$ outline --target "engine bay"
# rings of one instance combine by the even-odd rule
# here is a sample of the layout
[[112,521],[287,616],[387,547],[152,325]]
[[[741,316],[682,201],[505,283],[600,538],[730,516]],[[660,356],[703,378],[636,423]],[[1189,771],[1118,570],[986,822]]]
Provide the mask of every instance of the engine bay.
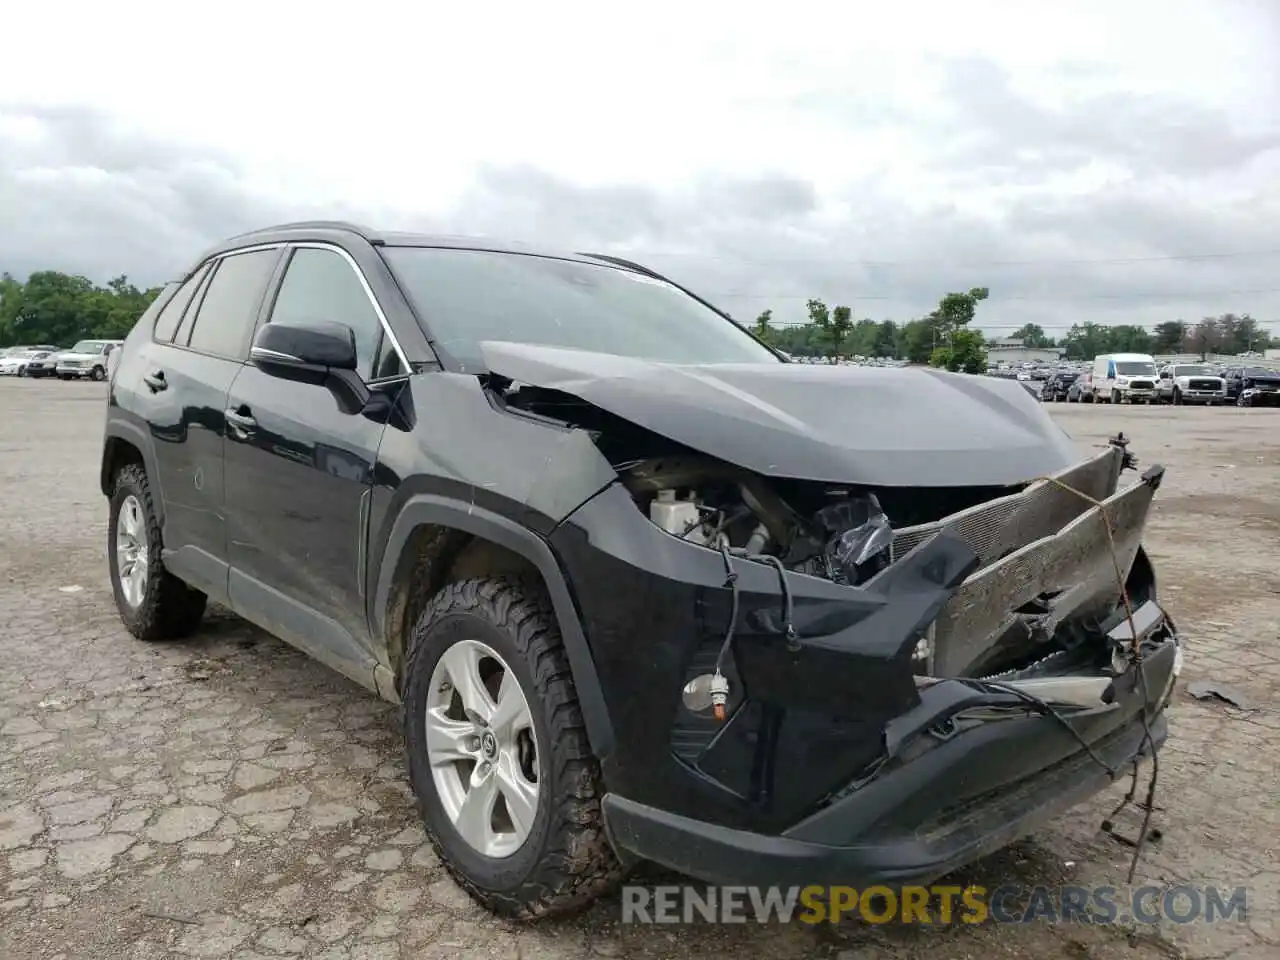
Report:
[[732,557],[859,588],[945,528],[958,534],[978,552],[981,565],[917,645],[916,673],[931,676],[1005,676],[1028,669],[1040,673],[1109,667],[1107,631],[1123,613],[1105,518],[1089,504],[1116,497],[1123,529],[1116,534],[1132,589],[1141,593],[1146,562],[1134,564],[1149,495],[1117,495],[1119,471],[1136,463],[1121,443],[1060,473],[1057,485],[1042,478],[1011,486],[946,486],[874,487],[768,476],[694,450],[567,393],[490,378],[491,400],[510,412],[586,430],[614,470],[639,512],[667,534],[722,554],[728,571]]

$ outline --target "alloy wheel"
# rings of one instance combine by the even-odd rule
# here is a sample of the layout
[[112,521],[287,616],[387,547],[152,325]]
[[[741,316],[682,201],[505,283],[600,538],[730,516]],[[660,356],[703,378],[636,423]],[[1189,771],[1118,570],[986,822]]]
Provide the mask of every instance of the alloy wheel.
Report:
[[527,841],[537,815],[539,799],[539,754],[530,705],[513,670],[492,648],[476,640],[464,639],[451,646],[439,659],[432,674],[425,719],[427,758],[441,806],[460,836],[480,854],[497,859],[513,855]]
[[116,574],[123,596],[130,607],[135,608],[140,606],[145,596],[149,560],[145,520],[141,504],[135,495],[128,495],[121,503],[117,517],[116,542]]

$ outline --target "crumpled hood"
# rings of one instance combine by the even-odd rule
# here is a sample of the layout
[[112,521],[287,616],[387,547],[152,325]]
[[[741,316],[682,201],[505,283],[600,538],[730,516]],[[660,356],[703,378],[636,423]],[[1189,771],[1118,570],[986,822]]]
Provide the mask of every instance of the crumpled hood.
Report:
[[1067,467],[1080,458],[1071,441],[1020,383],[993,378],[949,373],[929,368],[882,368],[790,363],[678,365],[571,349],[491,341],[480,345],[487,370],[519,383],[565,392],[684,445],[767,476],[884,486],[1014,485]]

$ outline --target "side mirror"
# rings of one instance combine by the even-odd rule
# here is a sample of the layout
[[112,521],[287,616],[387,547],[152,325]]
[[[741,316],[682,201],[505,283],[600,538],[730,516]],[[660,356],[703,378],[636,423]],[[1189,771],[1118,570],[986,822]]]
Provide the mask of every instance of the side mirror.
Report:
[[306,367],[352,371],[357,368],[357,351],[354,331],[348,326],[336,322],[317,321],[304,326],[267,323],[261,327],[255,336],[250,352],[250,359],[258,364],[292,367]]

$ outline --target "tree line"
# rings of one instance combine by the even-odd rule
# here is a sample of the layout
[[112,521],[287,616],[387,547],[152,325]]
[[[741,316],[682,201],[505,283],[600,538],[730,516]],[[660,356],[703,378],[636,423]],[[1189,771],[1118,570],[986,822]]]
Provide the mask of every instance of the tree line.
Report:
[[[808,321],[801,324],[775,324],[771,309],[757,316],[752,328],[757,336],[791,355],[830,358],[855,356],[898,359],[968,372],[981,372],[986,369],[988,343],[982,332],[972,326],[978,304],[990,295],[987,287],[974,287],[967,292],[947,293],[927,316],[899,324],[892,320],[855,319],[850,307],[812,299],[807,302]],[[139,288],[122,275],[101,286],[82,276],[53,271],[37,271],[23,283],[8,273],[0,274],[0,346],[42,343],[66,346],[85,338],[119,339],[125,336],[162,287]],[[1029,322],[1013,334],[1025,347],[1062,348],[1069,359],[1088,359],[1108,352],[1240,354],[1279,345],[1253,316],[1228,313],[1191,323],[1181,320],[1166,321],[1149,330],[1137,325],[1108,326],[1090,322],[1075,324],[1059,342],[1048,336],[1040,326]]]
[[807,302],[808,322],[795,325],[774,325],[771,309],[763,311],[754,322],[753,331],[759,338],[794,356],[837,358],[855,356],[900,359],[968,373],[984,373],[987,365],[987,344],[982,332],[971,327],[978,304],[990,295],[987,287],[973,287],[969,291],[947,293],[927,316],[900,325],[891,320],[877,322],[868,318],[855,320],[849,306],[828,306],[823,300],[811,299]]
[[23,283],[7,272],[0,275],[0,346],[23,344],[44,344],[67,346],[86,338],[122,339],[163,288],[140,289],[121,274],[102,287],[83,276],[53,271],[36,271]]
[[[973,372],[985,366],[989,344],[981,330],[968,329],[977,301],[986,298],[986,288],[976,288],[968,293],[949,293],[928,317],[899,324],[891,320],[852,319],[850,307],[829,307],[819,299],[808,301],[808,323],[775,326],[771,309],[761,313],[753,325],[756,335],[792,355],[815,357],[856,356],[904,360]],[[1227,313],[1192,323],[1180,319],[1159,323],[1149,330],[1139,325],[1104,325],[1092,322],[1074,324],[1060,341],[1046,335],[1042,327],[1030,322],[1010,335],[1027,348],[1062,349],[1067,359],[1087,360],[1104,353],[1132,352],[1158,355],[1181,354],[1210,354],[1237,355],[1280,346],[1280,338],[1274,338],[1251,315]]]

